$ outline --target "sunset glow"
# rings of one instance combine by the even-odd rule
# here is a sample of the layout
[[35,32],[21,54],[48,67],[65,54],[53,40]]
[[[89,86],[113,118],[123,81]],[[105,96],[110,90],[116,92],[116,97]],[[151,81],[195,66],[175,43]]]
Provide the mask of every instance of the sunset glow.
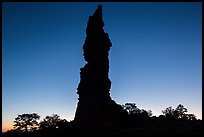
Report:
[[167,2],[163,3],[155,2],[136,2],[132,3],[118,2],[65,2],[67,3],[59,2],[51,3],[41,2],[2,2],[2,128],[3,132],[13,128],[14,121],[18,114],[29,113],[36,113],[41,116],[41,120],[48,115],[57,114],[62,118],[68,121],[73,120],[75,113],[78,100],[77,89],[80,79],[80,69],[86,63],[83,57],[83,46],[86,35],[86,28],[89,17],[95,10],[98,4],[102,4],[103,7],[104,31],[108,33],[112,44],[109,54],[110,67],[109,72],[109,77],[111,81],[111,87],[110,92],[111,98],[121,105],[130,102],[134,102],[139,108],[147,110],[151,109],[154,115],[159,116],[165,108],[170,107],[176,108],[178,104],[183,104],[191,114],[195,114],[197,119],[202,119],[202,3],[197,2]]

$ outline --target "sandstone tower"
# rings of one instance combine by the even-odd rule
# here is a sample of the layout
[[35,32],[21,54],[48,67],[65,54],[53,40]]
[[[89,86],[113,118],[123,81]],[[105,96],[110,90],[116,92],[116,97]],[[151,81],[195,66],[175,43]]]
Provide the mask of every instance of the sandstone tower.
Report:
[[102,17],[102,7],[103,6],[99,5],[94,14],[90,16],[87,24],[86,33],[86,37],[85,42],[83,46],[84,58],[87,63],[84,67],[80,69],[80,82],[77,89],[78,90],[77,94],[79,95],[77,107],[74,120],[80,123],[90,123],[97,122],[95,123],[108,122],[114,122],[121,121],[126,115],[126,111],[123,110],[121,106],[117,104],[111,99],[110,94],[111,82],[108,76],[109,68],[109,59],[108,59],[110,47],[112,46],[112,44],[107,33],[103,31],[104,23]]

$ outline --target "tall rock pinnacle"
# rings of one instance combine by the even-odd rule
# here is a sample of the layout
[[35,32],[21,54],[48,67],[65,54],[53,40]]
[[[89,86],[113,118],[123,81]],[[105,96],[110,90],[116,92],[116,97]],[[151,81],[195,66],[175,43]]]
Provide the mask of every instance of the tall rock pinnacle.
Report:
[[100,4],[93,15],[89,17],[89,20],[87,24],[86,33],[86,37],[85,42],[83,46],[84,58],[87,62],[87,63],[84,67],[80,69],[80,82],[77,89],[78,90],[77,94],[79,95],[78,101],[79,100],[76,111],[74,120],[80,123],[99,122],[105,122],[116,121],[121,118],[122,115],[126,115],[125,111],[123,111],[121,106],[115,103],[111,98],[109,93],[111,86],[111,82],[108,77],[109,67],[109,61],[108,57],[110,48],[112,45],[110,40],[108,34],[103,31],[104,23],[102,17],[102,7]]

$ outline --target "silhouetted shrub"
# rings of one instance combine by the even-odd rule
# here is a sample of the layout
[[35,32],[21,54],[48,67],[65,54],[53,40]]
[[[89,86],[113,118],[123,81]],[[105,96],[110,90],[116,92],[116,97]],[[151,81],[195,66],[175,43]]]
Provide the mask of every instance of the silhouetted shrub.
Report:
[[43,129],[52,129],[52,130],[56,128],[63,127],[67,125],[67,121],[64,119],[60,119],[60,116],[56,114],[52,114],[52,116],[47,116],[43,119],[44,120],[39,123],[40,127],[38,128]]
[[186,108],[181,104],[179,104],[175,110],[171,107],[169,107],[164,110],[162,110],[163,115],[164,114],[166,118],[171,120],[175,119],[179,119],[182,120],[180,119],[187,120],[196,120],[196,116],[193,114],[186,114],[186,112],[188,112],[187,108]]
[[166,117],[163,115],[159,115],[158,119],[159,117],[159,120],[165,120]]
[[26,114],[18,115],[18,117],[16,117],[14,123],[16,123],[12,126],[14,126],[14,129],[19,130],[25,131],[28,132],[28,130],[31,131],[37,130],[38,126],[39,125],[37,121],[40,117],[40,116],[35,113],[31,113],[33,114]]

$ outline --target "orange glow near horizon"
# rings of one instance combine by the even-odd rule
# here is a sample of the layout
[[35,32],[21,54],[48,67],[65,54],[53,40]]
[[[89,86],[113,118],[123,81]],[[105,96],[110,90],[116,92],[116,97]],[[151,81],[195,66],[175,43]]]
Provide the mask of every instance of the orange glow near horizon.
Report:
[[13,129],[13,125],[11,124],[2,124],[2,132],[5,132],[9,130]]
[[[13,129],[13,123],[2,123],[2,132],[5,132],[9,130]],[[202,114],[196,114],[198,115],[195,114],[197,119],[203,120],[202,119]]]

